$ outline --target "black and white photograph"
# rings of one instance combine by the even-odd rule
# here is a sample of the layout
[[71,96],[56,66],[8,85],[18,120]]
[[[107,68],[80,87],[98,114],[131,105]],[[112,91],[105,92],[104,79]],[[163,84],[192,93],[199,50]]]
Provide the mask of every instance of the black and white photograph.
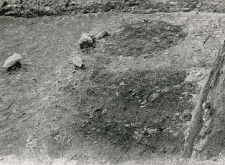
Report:
[[225,165],[225,0],[0,0],[0,165]]

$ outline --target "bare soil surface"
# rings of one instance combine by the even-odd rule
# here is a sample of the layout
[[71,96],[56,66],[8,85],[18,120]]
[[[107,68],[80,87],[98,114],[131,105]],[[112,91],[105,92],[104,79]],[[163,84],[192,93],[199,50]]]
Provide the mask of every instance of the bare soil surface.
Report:
[[[224,15],[192,12],[188,13],[125,14],[113,13],[109,12],[104,14],[91,14],[71,16],[46,17],[39,17],[30,19],[7,17],[0,17],[0,62],[2,66],[6,58],[15,52],[23,55],[22,66],[10,72],[0,68],[0,155],[4,156],[11,155],[31,157],[40,161],[50,156],[56,158],[64,157],[70,160],[84,162],[95,160],[104,163],[109,162],[116,163],[132,159],[145,158],[152,154],[179,154],[182,149],[183,139],[188,122],[202,85],[206,78],[221,45],[221,41],[224,36]],[[82,33],[87,32],[95,34],[103,30],[109,31],[112,35],[97,42],[96,47],[81,51],[77,42]],[[76,55],[80,55],[84,59],[85,69],[76,69],[70,60]]]

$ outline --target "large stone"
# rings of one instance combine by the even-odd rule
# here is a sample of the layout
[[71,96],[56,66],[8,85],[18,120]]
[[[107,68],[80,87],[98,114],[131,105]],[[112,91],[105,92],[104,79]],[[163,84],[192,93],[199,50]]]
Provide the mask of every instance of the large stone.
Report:
[[83,59],[82,59],[78,56],[76,56],[72,58],[72,61],[75,67],[80,68],[84,67],[84,63]]
[[8,58],[5,62],[3,66],[4,68],[8,68],[13,67],[16,63],[21,62],[19,61],[23,58],[22,57],[20,54],[14,53],[12,56],[8,57]]
[[80,46],[81,50],[82,49],[90,47],[93,47],[94,45],[94,41],[91,35],[87,33],[85,33],[81,35],[81,37],[78,42]]

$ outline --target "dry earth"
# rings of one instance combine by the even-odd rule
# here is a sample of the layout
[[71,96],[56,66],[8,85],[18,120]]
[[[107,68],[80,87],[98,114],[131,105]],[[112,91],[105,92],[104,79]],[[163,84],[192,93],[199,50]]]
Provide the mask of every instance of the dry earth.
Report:
[[[23,55],[22,68],[8,72],[1,67],[0,72],[0,152],[1,158],[0,163],[10,163],[14,158],[8,156],[15,155],[15,164],[31,159],[32,163],[53,164],[65,162],[75,164],[93,164],[93,162],[104,164],[119,163],[129,160],[147,159],[152,154],[165,155],[163,154],[175,155],[181,153],[185,129],[190,119],[190,114],[198,97],[199,92],[209,72],[224,38],[225,23],[224,14],[212,13],[198,13],[194,12],[184,13],[128,14],[110,13],[102,14],[91,14],[71,16],[46,17],[40,17],[29,19],[0,16],[0,62],[2,66],[6,58],[15,52]],[[81,34],[85,32],[97,33],[103,30],[109,31],[112,35],[98,42],[96,48],[80,51],[77,42]],[[72,56],[80,55],[85,61],[85,69],[76,69],[71,62]],[[219,146],[214,154],[221,153],[223,146]],[[175,165],[182,162],[172,161]],[[148,164],[160,164],[160,160],[154,163]],[[28,160],[26,164],[32,164]]]

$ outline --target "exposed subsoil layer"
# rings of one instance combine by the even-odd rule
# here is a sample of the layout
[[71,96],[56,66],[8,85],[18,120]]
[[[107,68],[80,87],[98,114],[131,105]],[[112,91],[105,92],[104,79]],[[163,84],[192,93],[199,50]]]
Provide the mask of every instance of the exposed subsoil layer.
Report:
[[[203,80],[205,73],[198,74],[192,81],[185,81],[191,69],[200,70],[209,69],[220,44],[220,38],[222,34],[223,25],[213,26],[224,21],[223,15],[185,14],[178,13],[165,15],[161,14],[149,15],[111,14],[103,14],[76,16],[46,17],[29,19],[6,17],[0,17],[0,64],[3,64],[5,59],[14,52],[20,53],[23,57],[21,68],[8,72],[2,68],[0,72],[0,116],[0,155],[18,154],[41,158],[45,155],[57,157],[66,156],[70,159],[78,160],[99,159],[104,158],[116,162],[142,155],[148,157],[150,152],[177,154],[182,149],[183,137],[183,124],[190,120],[190,116],[182,114],[192,111],[193,105],[190,100],[197,92],[197,81]],[[80,51],[77,42],[81,34],[85,32],[97,33],[103,30],[111,32],[111,36],[97,42],[96,48],[92,48],[85,51]],[[85,69],[78,70],[72,65],[71,58],[76,55],[81,55],[85,62]],[[135,42],[137,46],[143,45],[143,50],[137,53],[131,48],[135,45],[129,44]],[[213,35],[217,33],[217,37],[208,37],[209,32]],[[133,42],[131,37],[135,31],[135,36]]]

